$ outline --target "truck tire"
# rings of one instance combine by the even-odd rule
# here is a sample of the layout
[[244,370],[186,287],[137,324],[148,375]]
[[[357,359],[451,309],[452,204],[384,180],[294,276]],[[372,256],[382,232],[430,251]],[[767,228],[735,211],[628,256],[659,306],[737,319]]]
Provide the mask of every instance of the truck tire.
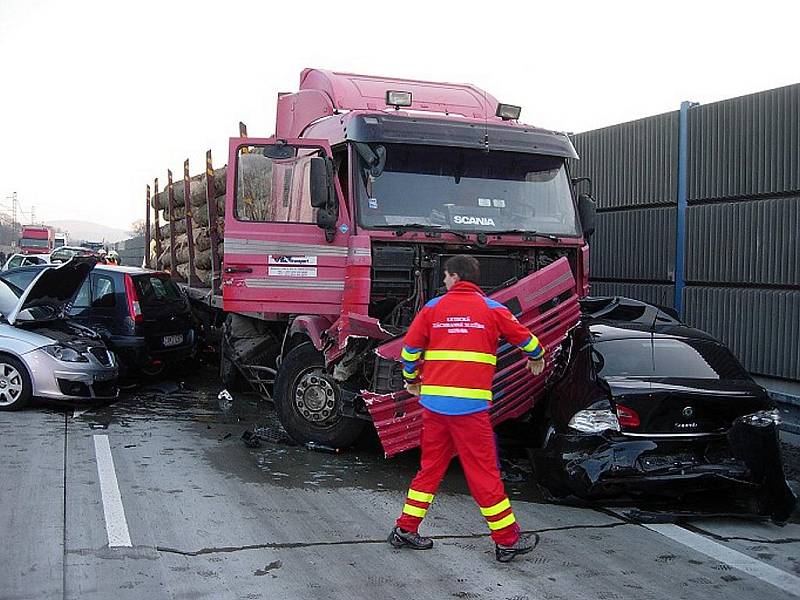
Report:
[[19,360],[12,356],[5,354],[0,354],[0,410],[13,411],[25,408],[30,402],[32,394],[32,384],[26,368]]
[[275,406],[280,422],[292,438],[299,443],[313,442],[335,448],[344,448],[353,444],[362,432],[365,421],[341,415],[341,397],[338,385],[324,370],[324,357],[309,341],[295,347],[288,352],[281,363],[275,382]]

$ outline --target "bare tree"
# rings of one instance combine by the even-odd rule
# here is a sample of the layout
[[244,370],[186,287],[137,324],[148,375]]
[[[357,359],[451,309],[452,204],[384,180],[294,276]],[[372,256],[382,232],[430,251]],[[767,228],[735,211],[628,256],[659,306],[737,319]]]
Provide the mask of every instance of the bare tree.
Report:
[[129,231],[133,236],[143,235],[145,232],[145,219],[137,219],[131,223]]

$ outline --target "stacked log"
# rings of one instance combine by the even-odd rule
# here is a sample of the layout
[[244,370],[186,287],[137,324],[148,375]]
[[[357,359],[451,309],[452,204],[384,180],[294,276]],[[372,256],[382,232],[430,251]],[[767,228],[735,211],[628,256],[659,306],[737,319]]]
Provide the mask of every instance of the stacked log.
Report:
[[[169,187],[151,198],[151,207],[159,211],[161,244],[162,252],[159,258],[160,265],[166,270],[172,270],[171,233],[171,221],[174,222],[175,240],[175,269],[183,278],[188,280],[189,270],[189,248],[186,224],[185,188],[183,179],[172,183],[173,205],[169,207]],[[211,241],[209,231],[209,218],[206,197],[206,175],[204,173],[190,177],[189,196],[194,246],[195,272],[202,283],[211,286]],[[218,246],[218,257],[222,258],[223,249],[222,238],[224,230],[224,216],[227,167],[214,170],[213,189],[218,217],[217,228],[220,242]],[[151,235],[156,236],[155,223],[151,228]]]

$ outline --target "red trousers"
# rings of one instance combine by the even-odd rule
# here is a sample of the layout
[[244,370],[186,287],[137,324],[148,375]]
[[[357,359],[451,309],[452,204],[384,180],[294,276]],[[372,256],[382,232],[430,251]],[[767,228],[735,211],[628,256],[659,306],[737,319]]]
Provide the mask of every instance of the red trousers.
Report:
[[401,516],[396,520],[396,525],[405,530],[416,532],[426,513],[453,457],[458,455],[472,496],[477,503],[491,531],[491,537],[498,544],[513,545],[519,537],[520,528],[517,524],[498,469],[494,435],[487,411],[464,415],[453,416],[436,413],[423,408],[421,448],[421,467],[411,484]]

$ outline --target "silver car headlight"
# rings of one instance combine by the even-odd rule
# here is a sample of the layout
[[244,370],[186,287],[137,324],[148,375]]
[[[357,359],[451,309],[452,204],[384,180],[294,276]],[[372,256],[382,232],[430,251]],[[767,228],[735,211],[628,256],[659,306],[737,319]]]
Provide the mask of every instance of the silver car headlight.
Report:
[[765,410],[742,416],[741,418],[744,422],[755,425],[766,425],[773,424],[778,425],[782,422],[779,411],[776,407],[775,409]]
[[89,362],[88,359],[75,349],[58,344],[54,344],[41,348],[46,352],[58,360],[66,362]]
[[570,420],[568,426],[573,429],[583,433],[598,433],[607,430],[612,430],[619,431],[620,427],[616,415],[612,410],[608,409],[594,410],[589,409],[577,411]]

